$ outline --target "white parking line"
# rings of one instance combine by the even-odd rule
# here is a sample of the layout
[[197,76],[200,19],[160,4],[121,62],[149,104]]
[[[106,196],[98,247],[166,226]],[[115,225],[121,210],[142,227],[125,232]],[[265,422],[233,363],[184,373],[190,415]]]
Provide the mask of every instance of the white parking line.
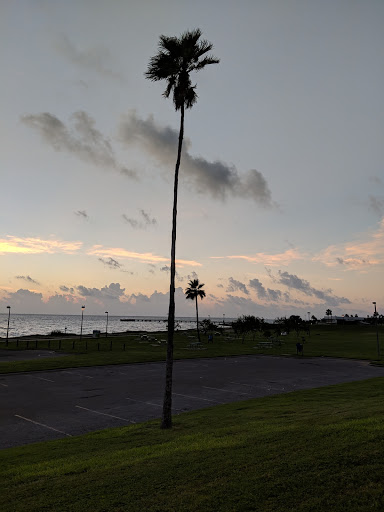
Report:
[[243,395],[249,395],[250,393],[239,392],[237,391],[230,390],[218,388],[206,386],[202,386],[203,388],[208,389],[217,390],[219,391],[233,393]]
[[89,378],[91,379],[94,377],[90,376],[84,375],[79,372],[63,371],[62,373],[72,374],[80,376],[85,378]]
[[175,393],[171,393],[174,395],[181,396],[194,399],[202,400],[210,402],[212,402],[220,404],[224,404],[224,402],[222,402],[215,400],[208,399],[200,397],[187,395],[183,394]]
[[[143,401],[135,399],[130,398],[126,398],[124,399],[128,400],[141,403],[158,407],[161,407],[162,409],[163,405],[161,404],[157,404],[150,402]],[[181,411],[184,409],[180,409],[178,408],[172,407],[172,409],[177,411]]]
[[24,420],[43,427],[57,432],[65,435],[66,436],[71,437],[73,436],[62,431],[49,426],[35,421],[28,418],[24,417],[20,415],[15,414],[15,417],[17,417]]
[[40,377],[39,377],[32,375],[25,375],[28,377],[44,381],[54,383],[55,381],[48,379]]
[[149,402],[139,400],[130,398],[125,397],[127,398],[124,399],[128,400],[142,403],[154,406],[161,407],[162,407],[162,405]]
[[75,407],[81,409],[97,414],[102,415],[129,422],[130,423],[135,423],[134,421],[124,418],[104,413],[94,410],[89,409],[81,406],[76,405]]
[[248,384],[246,384],[238,382],[231,381],[231,382],[229,383],[234,384],[250,387],[256,387],[256,386]]

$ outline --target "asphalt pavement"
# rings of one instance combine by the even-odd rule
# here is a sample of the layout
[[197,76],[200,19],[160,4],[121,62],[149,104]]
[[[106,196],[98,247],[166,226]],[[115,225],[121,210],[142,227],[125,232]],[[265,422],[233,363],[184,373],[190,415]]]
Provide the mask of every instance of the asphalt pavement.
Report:
[[[165,362],[143,363],[0,375],[0,448],[4,448],[79,435],[92,431],[147,421],[161,416],[164,381]],[[340,383],[367,379],[373,377],[384,376],[384,367],[373,367],[366,361],[324,358],[257,356],[241,356],[224,358],[208,358],[174,361],[173,414],[237,401]]]

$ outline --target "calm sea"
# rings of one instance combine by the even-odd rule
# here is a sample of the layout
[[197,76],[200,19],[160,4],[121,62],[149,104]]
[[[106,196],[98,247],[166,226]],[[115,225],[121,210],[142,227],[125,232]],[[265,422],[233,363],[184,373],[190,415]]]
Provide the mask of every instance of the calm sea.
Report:
[[[57,330],[69,333],[80,334],[81,326],[81,315],[48,315],[26,314],[11,314],[8,334],[9,338],[31,335],[49,335],[52,331]],[[135,317],[109,316],[108,321],[108,332],[113,333],[129,331],[145,331],[150,332],[167,330],[167,317]],[[102,333],[106,331],[106,315],[84,315],[83,320],[83,334],[92,334],[93,330],[98,330]],[[177,318],[178,323],[177,328],[183,330],[195,328],[196,322],[194,318]],[[8,314],[0,314],[0,338],[6,338],[8,319]],[[215,319],[211,319],[218,324],[224,321],[221,319]],[[122,318],[129,321],[121,321]],[[233,319],[225,320],[228,322]]]

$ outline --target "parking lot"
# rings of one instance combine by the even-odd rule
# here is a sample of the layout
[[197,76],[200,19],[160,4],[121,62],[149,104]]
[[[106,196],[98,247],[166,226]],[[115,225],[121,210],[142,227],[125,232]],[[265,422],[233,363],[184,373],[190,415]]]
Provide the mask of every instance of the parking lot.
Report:
[[[123,426],[161,417],[164,380],[164,363],[145,363],[14,374],[0,376],[0,448],[4,448],[55,439],[74,436],[101,429]],[[291,358],[267,356],[242,356],[240,357],[185,360],[176,361],[174,367],[173,410],[174,414],[247,399],[380,376],[384,376],[384,368],[370,366],[368,362],[327,358]]]

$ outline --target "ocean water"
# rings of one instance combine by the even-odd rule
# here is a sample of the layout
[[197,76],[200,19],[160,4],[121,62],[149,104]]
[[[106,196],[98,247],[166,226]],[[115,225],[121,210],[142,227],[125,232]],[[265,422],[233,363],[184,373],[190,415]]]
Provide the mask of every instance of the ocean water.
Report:
[[[8,338],[16,338],[21,336],[36,335],[48,335],[55,330],[79,335],[81,328],[81,315],[49,315],[27,314],[11,314],[10,318]],[[129,331],[144,331],[148,332],[163,331],[167,330],[167,317],[137,317],[109,316],[108,321],[108,333],[115,333]],[[102,333],[106,333],[106,315],[88,315],[84,314],[82,334],[92,334],[93,330],[98,330]],[[180,330],[185,330],[195,328],[196,324],[195,318],[177,318],[176,328]],[[0,314],[0,339],[5,339],[7,334],[8,314]],[[224,321],[221,319],[215,319],[210,319],[218,324]],[[226,323],[232,320],[233,319],[226,319]],[[122,318],[129,321],[121,321]]]

